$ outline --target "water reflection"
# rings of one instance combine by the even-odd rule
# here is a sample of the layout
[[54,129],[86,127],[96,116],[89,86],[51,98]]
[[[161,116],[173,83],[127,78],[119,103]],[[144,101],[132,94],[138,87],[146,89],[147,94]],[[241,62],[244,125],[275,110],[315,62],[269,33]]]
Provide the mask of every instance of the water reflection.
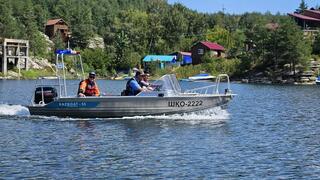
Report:
[[80,120],[78,121],[77,122],[77,127],[79,127],[81,129],[94,129],[94,124],[89,121],[85,120]]

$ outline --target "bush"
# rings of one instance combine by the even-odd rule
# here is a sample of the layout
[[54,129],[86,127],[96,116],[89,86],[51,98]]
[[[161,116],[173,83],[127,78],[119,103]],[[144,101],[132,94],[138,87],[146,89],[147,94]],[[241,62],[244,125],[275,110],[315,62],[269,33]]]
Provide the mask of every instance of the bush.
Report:
[[169,68],[162,69],[158,68],[158,70],[157,68],[154,74],[155,77],[160,77],[166,74],[170,74],[174,73],[173,69]]
[[178,79],[185,78],[187,78],[194,75],[199,74],[202,70],[202,66],[200,65],[190,65],[186,66],[182,66],[177,68],[175,72]]
[[35,79],[42,76],[51,76],[55,74],[50,70],[46,69],[41,70],[37,70],[33,69],[34,70],[27,70],[29,71],[21,70],[22,79]]
[[105,50],[101,49],[85,49],[82,54],[83,62],[88,66],[84,68],[86,72],[89,68],[90,69],[94,71],[99,75],[102,76],[106,76],[107,74],[107,70],[112,68],[113,65],[112,64],[110,58],[107,54]]
[[209,58],[211,59],[206,59],[205,63],[197,65],[193,65],[178,67],[175,71],[177,78],[187,78],[191,76],[193,76],[200,73],[205,73],[203,72],[209,73],[212,75],[224,74],[228,74],[230,76],[241,73],[239,68],[241,63],[239,59],[234,59],[214,58]]
[[231,59],[218,58],[214,59],[210,62],[202,65],[205,70],[213,75],[223,74],[227,74],[231,76],[237,73],[239,73],[240,60],[236,59]]

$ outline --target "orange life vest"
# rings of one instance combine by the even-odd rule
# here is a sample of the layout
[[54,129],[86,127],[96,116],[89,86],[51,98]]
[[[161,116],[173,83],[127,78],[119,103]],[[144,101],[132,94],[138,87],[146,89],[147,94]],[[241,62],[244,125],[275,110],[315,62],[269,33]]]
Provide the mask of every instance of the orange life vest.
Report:
[[87,96],[99,96],[100,94],[99,88],[98,87],[95,81],[91,81],[88,79],[81,81],[79,85],[78,95],[80,93],[82,93]]

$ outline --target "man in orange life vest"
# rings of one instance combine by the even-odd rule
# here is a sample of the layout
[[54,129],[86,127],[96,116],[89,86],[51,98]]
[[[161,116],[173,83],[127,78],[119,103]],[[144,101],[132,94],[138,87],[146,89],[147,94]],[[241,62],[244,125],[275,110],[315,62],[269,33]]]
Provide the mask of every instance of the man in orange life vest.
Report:
[[78,95],[79,97],[92,96],[99,96],[100,94],[100,92],[97,83],[95,81],[95,72],[90,72],[89,75],[88,79],[81,81],[79,85]]

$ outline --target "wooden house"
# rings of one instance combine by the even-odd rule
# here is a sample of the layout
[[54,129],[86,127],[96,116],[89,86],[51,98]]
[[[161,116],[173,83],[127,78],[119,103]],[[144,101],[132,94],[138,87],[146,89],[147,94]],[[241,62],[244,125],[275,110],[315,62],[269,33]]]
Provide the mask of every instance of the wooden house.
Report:
[[70,33],[68,24],[62,19],[51,19],[49,20],[48,20],[46,25],[45,28],[45,33],[50,39],[54,38],[54,36],[58,33],[60,33],[63,41],[66,42],[67,42],[69,37],[70,37],[71,33]]
[[302,29],[311,30],[311,29],[315,30],[316,28],[320,28],[320,10],[310,9],[311,10],[306,9],[301,13],[288,13],[289,16],[293,17],[295,21],[296,21],[298,25],[302,27]]
[[211,57],[224,57],[224,51],[225,51],[224,47],[216,43],[205,41],[201,41],[203,42],[199,42],[192,46],[191,50],[192,58],[192,64],[194,65],[202,63],[202,58],[207,54]]

